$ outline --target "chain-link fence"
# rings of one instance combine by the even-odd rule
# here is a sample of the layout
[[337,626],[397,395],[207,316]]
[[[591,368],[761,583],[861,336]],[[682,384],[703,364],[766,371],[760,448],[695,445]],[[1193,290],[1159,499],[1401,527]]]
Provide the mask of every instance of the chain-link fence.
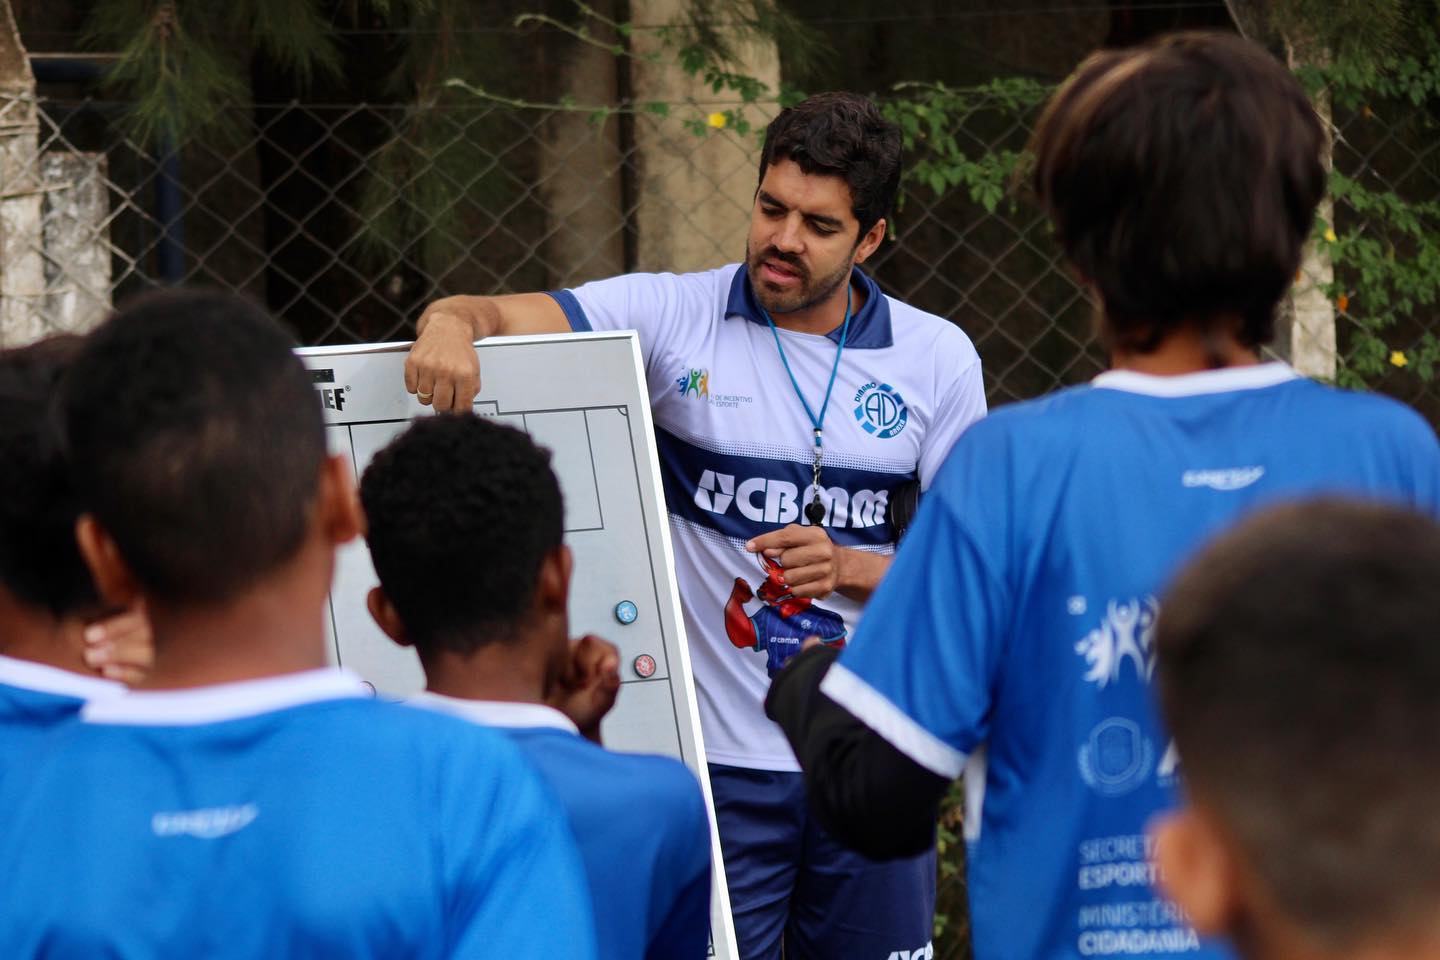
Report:
[[[1433,362],[1440,331],[1440,306],[1433,294],[1440,281],[1440,111],[1433,102],[1421,105],[1399,100],[1381,100],[1336,109],[1334,167],[1370,196],[1352,198],[1336,195],[1333,228],[1339,245],[1333,299],[1338,315],[1338,349],[1344,366],[1367,385],[1412,404],[1440,428],[1440,367],[1430,379],[1425,368]],[[1386,280],[1395,264],[1405,264],[1415,273]]]
[[[28,303],[51,326],[69,326],[120,298],[160,284],[204,284],[248,293],[289,323],[307,344],[407,339],[424,304],[439,295],[552,289],[631,269],[699,268],[741,258],[755,171],[757,138],[722,128],[697,137],[676,119],[646,114],[610,117],[598,123],[580,116],[483,104],[425,110],[389,105],[258,104],[234,110],[221,131],[169,152],[140,146],[125,135],[123,103],[40,99],[28,178],[5,193],[32,195],[36,222],[6,245],[7,270],[26,255],[39,284]],[[1101,369],[1104,358],[1092,334],[1091,307],[1063,264],[1038,209],[1006,196],[990,211],[964,185],[942,192],[911,184],[895,217],[894,237],[870,263],[886,291],[961,325],[980,349],[992,404],[1013,401],[1086,380]],[[1347,112],[1338,124],[1336,165],[1357,182],[1413,200],[1440,200],[1440,135],[1424,108],[1395,109],[1391,116],[1369,108]],[[980,98],[955,126],[963,147],[975,157],[1023,148],[1034,112]],[[1413,368],[1388,363],[1368,380],[1440,421],[1440,390]],[[1414,303],[1384,335],[1397,351],[1411,350],[1440,328],[1435,304]],[[1406,256],[1405,244],[1375,212],[1339,203],[1332,224],[1340,234],[1389,238],[1394,256]],[[1356,349],[1352,319],[1365,305],[1337,307],[1340,354]],[[1342,261],[1334,274],[1341,289],[1350,268]]]

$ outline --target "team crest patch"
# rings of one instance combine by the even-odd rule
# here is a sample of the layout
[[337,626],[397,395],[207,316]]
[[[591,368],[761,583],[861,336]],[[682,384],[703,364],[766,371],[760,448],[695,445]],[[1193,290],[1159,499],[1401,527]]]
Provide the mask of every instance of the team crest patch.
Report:
[[854,417],[866,432],[880,439],[889,439],[902,432],[908,420],[908,407],[899,393],[889,384],[871,382],[862,386],[855,396]]
[[1111,717],[1097,725],[1078,752],[1078,763],[1082,777],[1092,789],[1104,796],[1114,797],[1130,793],[1144,783],[1152,768],[1153,758],[1153,747],[1150,740],[1143,735],[1138,725],[1127,718]]

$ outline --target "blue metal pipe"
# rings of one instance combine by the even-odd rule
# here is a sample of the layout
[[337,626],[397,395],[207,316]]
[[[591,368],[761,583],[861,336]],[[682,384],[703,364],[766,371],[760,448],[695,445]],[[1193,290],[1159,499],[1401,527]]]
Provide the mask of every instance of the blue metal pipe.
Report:
[[[154,211],[160,230],[155,249],[157,276],[165,285],[177,285],[183,281],[185,274],[185,261],[182,177],[180,159],[176,145],[167,136],[159,141],[159,172],[154,185]],[[37,82],[70,83],[86,83],[100,80],[112,59],[106,58],[42,55],[29,58]]]

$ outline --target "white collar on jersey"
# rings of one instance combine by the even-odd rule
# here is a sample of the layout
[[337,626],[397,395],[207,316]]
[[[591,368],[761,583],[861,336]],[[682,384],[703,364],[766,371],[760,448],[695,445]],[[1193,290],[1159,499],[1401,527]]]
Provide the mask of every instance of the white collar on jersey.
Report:
[[514,702],[471,700],[438,694],[426,690],[405,701],[415,706],[455,715],[482,725],[503,728],[553,728],[579,735],[578,728],[564,713],[546,704]]
[[125,691],[124,686],[117,682],[83,675],[59,668],[31,661],[0,655],[0,683],[43,693],[83,700],[102,699],[117,696]]
[[1299,375],[1287,364],[1280,361],[1253,365],[1223,368],[1173,376],[1162,376],[1142,373],[1130,370],[1110,370],[1099,375],[1091,382],[1094,387],[1162,397],[1183,397],[1264,388],[1297,379]]
[[181,726],[205,724],[254,716],[304,704],[344,698],[364,698],[372,696],[369,689],[358,677],[348,671],[332,668],[324,668],[260,679],[177,690],[129,691],[119,696],[87,704],[81,711],[82,719],[91,723],[151,726]]

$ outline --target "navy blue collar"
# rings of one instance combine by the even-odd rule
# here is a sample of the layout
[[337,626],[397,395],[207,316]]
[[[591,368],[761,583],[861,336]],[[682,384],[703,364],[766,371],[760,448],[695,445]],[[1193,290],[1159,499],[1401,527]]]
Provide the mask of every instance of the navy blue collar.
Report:
[[[890,309],[888,301],[876,283],[857,267],[852,270],[851,282],[860,285],[865,293],[865,303],[861,310],[851,318],[849,330],[845,345],[846,349],[885,349],[893,345]],[[743,263],[734,275],[726,309],[726,318],[738,316],[762,326],[767,326],[762,309],[755,298],[746,267]],[[826,334],[834,342],[839,343],[840,327]]]

